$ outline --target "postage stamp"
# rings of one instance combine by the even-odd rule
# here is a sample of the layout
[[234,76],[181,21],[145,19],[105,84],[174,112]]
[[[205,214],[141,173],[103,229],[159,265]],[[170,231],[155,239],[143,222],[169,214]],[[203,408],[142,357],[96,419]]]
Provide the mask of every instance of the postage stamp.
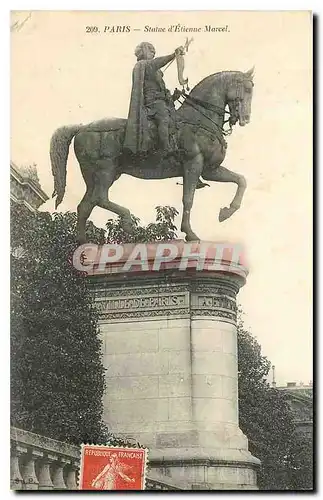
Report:
[[116,447],[86,444],[82,445],[79,482],[79,490],[144,490],[148,450],[144,448]]

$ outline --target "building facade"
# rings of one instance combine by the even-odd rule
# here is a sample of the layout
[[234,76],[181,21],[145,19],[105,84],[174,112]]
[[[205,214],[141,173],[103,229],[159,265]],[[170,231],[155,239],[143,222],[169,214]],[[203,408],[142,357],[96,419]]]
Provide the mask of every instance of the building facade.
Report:
[[294,416],[294,420],[298,431],[311,440],[313,432],[313,388],[312,384],[305,385],[303,384],[296,384],[296,382],[289,382],[284,386],[279,386],[276,388],[283,391],[287,394],[290,406]]
[[11,201],[17,203],[25,205],[30,211],[35,211],[50,198],[46,194],[41,188],[36,168],[35,166],[19,167],[12,162],[10,163],[10,197]]

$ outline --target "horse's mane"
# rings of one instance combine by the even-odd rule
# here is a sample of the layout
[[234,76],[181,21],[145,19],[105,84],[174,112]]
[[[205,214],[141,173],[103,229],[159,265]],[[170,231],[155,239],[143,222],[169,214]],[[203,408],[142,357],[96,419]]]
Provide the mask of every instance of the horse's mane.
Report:
[[237,71],[220,71],[222,72],[217,72],[206,77],[193,87],[193,88],[190,93],[192,94],[193,92],[201,90],[206,91],[208,90],[211,85],[214,86],[214,80],[219,80],[223,84],[227,83],[228,77],[232,78],[233,76],[237,76],[243,72]]

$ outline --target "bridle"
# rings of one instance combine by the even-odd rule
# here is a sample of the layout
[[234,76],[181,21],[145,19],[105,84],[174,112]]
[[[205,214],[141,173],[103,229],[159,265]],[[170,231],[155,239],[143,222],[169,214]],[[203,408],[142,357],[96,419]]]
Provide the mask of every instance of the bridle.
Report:
[[[193,38],[190,39],[186,38],[186,41],[183,47],[183,51],[175,53],[175,58],[171,60],[164,70],[164,73],[174,60],[176,60],[178,76],[178,81],[182,87],[182,91],[177,90],[180,94],[179,98],[177,99],[180,104],[186,103],[195,109],[206,118],[215,126],[217,131],[223,136],[227,136],[232,134],[232,127],[237,122],[239,115],[239,108],[242,97],[241,87],[236,88],[236,96],[228,102],[229,110],[220,107],[197,98],[192,97],[185,92],[185,84],[186,86],[186,90],[189,92],[188,79],[183,76],[185,65],[184,55],[188,50],[189,46],[192,42]],[[218,125],[208,114],[204,113],[201,108],[214,112],[219,116],[224,118],[226,114],[230,116],[224,120],[222,126]],[[210,129],[204,125],[199,127],[209,131],[209,133],[214,134],[214,130]],[[229,123],[229,129],[224,129],[225,123]],[[178,99],[182,96],[183,102]],[[184,123],[184,119],[179,121]],[[190,122],[185,120],[186,124]],[[192,125],[196,124],[190,123]]]
[[[203,100],[196,98],[192,97],[183,90],[181,92],[181,96],[184,100],[182,101],[178,100],[181,105],[185,102],[190,106],[195,109],[201,114],[205,117],[225,136],[232,134],[232,123],[233,125],[232,117],[236,116],[238,112],[239,102],[240,98],[238,97],[235,99],[236,103],[234,107],[234,113],[229,108],[229,111],[225,109]],[[208,114],[204,113],[201,108],[214,112],[221,117],[225,117],[226,114],[229,114],[228,118],[224,120],[222,127],[211,118]],[[224,125],[229,122],[229,129],[225,130]],[[213,132],[212,129],[208,131]]]
[[[184,89],[180,91],[180,95],[183,99],[183,101],[178,100],[181,105],[185,102],[196,110],[210,121],[222,135],[227,136],[232,134],[233,125],[236,123],[239,117],[239,110],[240,104],[243,98],[241,85],[237,85],[236,90],[235,97],[228,102],[229,110],[225,109],[213,104],[203,100],[193,97],[186,93]],[[217,123],[207,114],[203,112],[203,109],[211,111],[215,113],[223,119],[227,113],[228,118],[224,120],[222,126]],[[228,129],[224,129],[224,125],[227,123],[230,125]],[[211,133],[214,131],[208,129],[208,127],[202,126],[206,129]],[[238,82],[243,84],[243,81]],[[253,87],[253,82],[251,82]]]

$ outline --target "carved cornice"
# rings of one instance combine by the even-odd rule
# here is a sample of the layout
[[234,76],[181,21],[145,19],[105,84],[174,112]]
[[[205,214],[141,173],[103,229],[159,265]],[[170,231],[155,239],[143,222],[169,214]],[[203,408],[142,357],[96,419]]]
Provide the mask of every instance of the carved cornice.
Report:
[[114,288],[107,287],[103,288],[96,288],[93,295],[97,298],[107,297],[111,298],[116,297],[122,297],[123,295],[130,296],[138,296],[154,294],[157,292],[158,295],[168,293],[171,291],[173,293],[179,293],[189,291],[190,287],[189,283],[184,283],[181,285],[174,285],[170,284],[166,286],[164,285],[159,286],[157,285],[151,286],[153,285],[142,287],[130,287],[126,285],[122,287]]
[[232,282],[228,279],[229,280],[218,281],[215,279],[213,279],[212,282],[197,282],[192,284],[192,292],[200,294],[222,295],[224,294],[234,299],[238,292],[239,288],[237,284]]
[[[235,297],[239,290],[245,283],[245,279],[237,275],[232,275],[228,273],[188,270],[190,271],[168,270],[151,272],[134,276],[126,273],[106,276],[89,276],[88,278],[94,294],[100,293],[110,297],[120,292],[114,292],[114,290],[122,290],[122,293],[129,294],[142,294],[147,293],[147,289],[155,290],[158,286],[159,293],[171,290],[175,292],[186,290],[193,291],[199,293],[225,293],[233,298]],[[134,293],[130,290],[136,290]]]

